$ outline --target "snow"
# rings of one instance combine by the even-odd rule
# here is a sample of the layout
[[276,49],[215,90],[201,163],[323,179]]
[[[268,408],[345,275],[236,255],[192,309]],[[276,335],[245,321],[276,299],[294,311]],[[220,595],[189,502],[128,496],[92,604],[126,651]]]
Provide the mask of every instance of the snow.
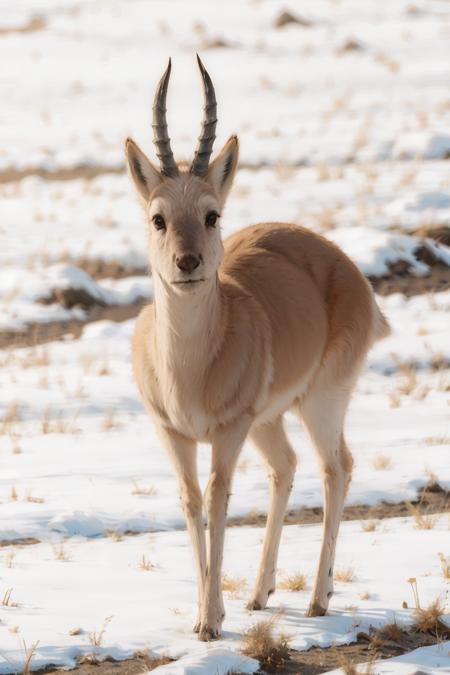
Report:
[[[387,4],[354,0],[274,3],[267,0],[215,4],[201,0],[168,2],[139,0],[25,0],[14,3],[0,0],[0,61],[8,65],[1,78],[0,227],[0,331],[25,330],[31,324],[87,318],[85,310],[41,302],[68,289],[82,289],[99,304],[124,305],[153,297],[148,265],[145,218],[123,166],[123,139],[131,134],[151,156],[150,108],[154,87],[170,54],[174,63],[168,101],[170,133],[177,158],[191,158],[201,117],[202,96],[194,55],[198,50],[213,77],[219,102],[218,150],[231,132],[241,136],[241,165],[222,220],[224,236],[255,221],[299,222],[338,243],[368,277],[384,277],[399,260],[408,264],[411,275],[428,276],[432,269],[417,254],[423,249],[443,265],[450,266],[450,248],[428,236],[435,228],[450,225],[449,149],[448,3],[401,0]],[[13,606],[0,606],[0,673],[18,672],[24,661],[23,644],[39,643],[32,665],[73,667],[82,654],[127,659],[139,648],[179,658],[154,672],[179,674],[254,672],[258,666],[240,653],[242,632],[256,621],[277,614],[276,630],[288,632],[296,649],[352,642],[359,631],[394,621],[406,626],[412,622],[412,594],[406,579],[416,576],[423,606],[439,597],[447,604],[448,582],[442,577],[438,553],[448,554],[448,516],[442,514],[433,530],[417,530],[413,519],[385,519],[374,532],[364,532],[359,522],[343,522],[336,566],[355,568],[355,582],[337,583],[329,617],[305,618],[320,542],[319,525],[284,527],[278,577],[301,571],[307,575],[308,590],[297,593],[278,590],[265,613],[251,615],[243,608],[256,572],[263,530],[238,526],[227,531],[224,571],[249,582],[241,597],[226,597],[227,614],[222,641],[205,646],[191,633],[196,605],[195,577],[175,477],[138,397],[131,374],[130,343],[134,321],[87,323],[80,338],[0,352],[0,600],[10,588]],[[450,291],[407,298],[397,293],[377,300],[393,327],[392,336],[374,346],[350,406],[346,431],[356,464],[346,503],[372,505],[413,499],[430,478],[450,489],[448,395]],[[232,518],[267,512],[269,481],[254,448],[246,444],[239,460],[228,513]],[[287,430],[300,459],[289,508],[321,506],[322,490],[315,454],[299,421],[288,413]],[[376,664],[376,673],[450,672],[449,643],[443,643]],[[119,266],[133,275],[122,279],[92,277],[85,269],[98,261]],[[275,28],[276,17],[286,9],[311,23]],[[210,449],[199,446],[199,477],[203,487],[208,480]],[[143,556],[154,565],[149,572],[138,566]],[[102,646],[90,643],[104,626]],[[26,538],[39,540],[36,545],[20,546]],[[100,174],[87,180],[86,167]],[[210,46],[220,38],[226,46]]]
[[[374,661],[373,666],[377,675],[394,675],[398,673],[402,675],[418,675],[418,673],[426,675],[432,675],[436,673],[446,673],[450,672],[450,642],[443,642],[433,646],[420,648],[406,654],[381,661]],[[333,671],[328,671],[327,675],[340,675],[344,672],[341,668]],[[367,672],[367,664],[365,664],[357,671],[363,673]]]
[[[130,342],[134,320],[121,323],[102,321],[85,326],[82,337],[33,349],[19,349],[6,354],[0,377],[0,419],[6,416],[12,403],[17,405],[20,420],[7,429],[6,448],[20,447],[21,454],[8,453],[1,462],[0,491],[14,484],[20,499],[2,504],[5,519],[0,527],[0,539],[16,539],[26,536],[46,541],[53,532],[71,535],[103,536],[108,532],[155,532],[185,526],[177,496],[176,480],[166,456],[154,434],[151,423],[138,398],[137,389],[131,377]],[[379,300],[392,326],[393,335],[375,346],[369,358],[368,368],[351,403],[348,420],[348,438],[357,462],[348,498],[349,504],[415,499],[417,488],[425,484],[431,471],[449,488],[448,445],[438,442],[448,434],[447,373],[441,368],[450,362],[447,324],[450,299],[449,292],[406,298],[398,293]],[[264,469],[250,444],[246,446],[240,461],[230,504],[230,516],[242,516],[254,511],[267,512],[268,484]],[[300,460],[291,500],[291,507],[317,506],[322,503],[321,484],[314,453],[307,436],[295,416],[287,415],[288,431]],[[210,455],[208,446],[200,446],[199,474],[203,486],[208,478]],[[391,469],[373,472],[373,463],[380,452],[392,459]],[[40,505],[26,501],[27,494],[46,498]],[[23,367],[33,361],[44,361],[44,365]],[[407,368],[414,368],[414,379],[410,382]],[[14,396],[11,400],[10,382],[14,382]],[[64,471],[57,469],[62,458]]]
[[164,665],[152,670],[157,675],[210,675],[212,672],[216,675],[228,675],[231,671],[242,673],[253,673],[259,670],[259,662],[243,655],[234,653],[228,649],[217,647],[212,648],[198,655],[189,655],[182,657],[176,662]]
[[[301,571],[307,575],[307,590],[294,593],[278,589],[264,612],[250,613],[244,606],[256,574],[256,568],[261,549],[262,529],[244,527],[228,529],[225,550],[224,570],[228,575],[245,579],[249,586],[237,598],[225,593],[226,616],[222,641],[208,645],[201,644],[191,630],[195,620],[196,600],[195,575],[187,532],[179,531],[131,537],[116,541],[105,539],[84,540],[77,537],[64,541],[63,548],[66,560],[56,559],[59,552],[57,541],[17,549],[11,566],[2,565],[2,588],[12,588],[11,597],[19,606],[4,608],[0,625],[1,649],[0,673],[10,673],[19,667],[23,659],[17,635],[9,630],[17,625],[28,646],[39,639],[34,667],[50,663],[72,667],[77,656],[88,653],[125,659],[138,649],[148,649],[151,654],[185,658],[180,663],[163,667],[162,673],[195,673],[226,672],[226,666],[251,673],[254,665],[239,654],[242,632],[258,621],[276,615],[275,631],[290,635],[292,648],[303,650],[315,645],[347,644],[355,640],[358,633],[395,620],[401,627],[413,623],[413,609],[402,609],[402,602],[414,607],[411,589],[407,580],[413,576],[417,579],[421,603],[425,606],[438,597],[447,602],[438,554],[442,550],[448,531],[447,514],[442,514],[433,530],[417,530],[412,519],[391,519],[374,532],[364,532],[359,522],[342,523],[337,552],[337,569],[353,567],[356,579],[352,583],[336,582],[330,616],[311,619],[303,616],[307,607],[321,539],[321,525],[284,527],[280,550],[279,577]],[[109,616],[100,648],[91,645],[89,634],[100,631]],[[143,556],[155,566],[148,572],[138,566]],[[441,664],[450,665],[448,654],[436,651]],[[11,552],[4,548],[3,559]]]

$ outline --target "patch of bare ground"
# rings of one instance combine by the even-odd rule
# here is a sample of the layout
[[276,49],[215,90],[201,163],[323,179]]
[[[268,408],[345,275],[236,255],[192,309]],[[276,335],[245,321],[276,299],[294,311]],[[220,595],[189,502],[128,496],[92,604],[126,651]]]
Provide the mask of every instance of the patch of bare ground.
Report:
[[447,246],[450,246],[450,226],[444,225],[425,224],[413,232],[414,235],[422,237],[427,237],[432,239]]
[[[438,483],[432,482],[419,491],[416,500],[411,502],[405,501],[393,503],[382,502],[374,506],[366,505],[349,505],[344,508],[343,520],[375,520],[399,517],[411,517],[411,506],[413,506],[416,512],[425,516],[446,512],[450,507],[450,492],[441,487]],[[284,520],[284,524],[312,524],[321,523],[323,518],[323,507],[303,507],[298,509],[292,509],[287,512]],[[228,519],[227,526],[240,526],[247,525],[261,527],[266,524],[266,514],[253,511],[245,516]]]
[[[78,675],[111,675],[115,674],[124,675],[141,675],[155,669],[159,666],[164,665],[174,660],[166,656],[156,657],[152,656],[146,652],[136,652],[133,658],[120,661],[116,661],[110,658],[101,661],[97,659],[90,663],[88,659],[69,671]],[[33,675],[44,675],[48,673],[58,673],[67,672],[67,670],[59,669],[52,665],[47,666],[47,667],[33,671]]]
[[450,267],[435,258],[431,252],[425,247],[421,247],[414,253],[417,259],[429,265],[430,271],[427,276],[417,276],[411,273],[411,267],[407,261],[400,260],[390,265],[389,274],[383,277],[368,277],[376,293],[384,296],[399,292],[409,297],[410,296],[433,292],[444,291],[450,289]]
[[43,29],[46,27],[46,23],[43,17],[36,16],[31,18],[30,18],[28,22],[21,26],[4,27],[0,27],[0,37],[11,34],[36,32]]
[[21,331],[0,331],[0,349],[30,347],[62,339],[66,336],[71,336],[75,339],[80,337],[84,326],[88,323],[101,320],[108,320],[120,322],[136,317],[142,308],[148,303],[147,299],[140,299],[132,303],[125,305],[110,306],[94,305],[88,311],[85,319],[72,319],[68,321],[59,321],[31,324]]
[[[102,304],[99,300],[82,290],[69,288],[54,291],[51,296],[40,300],[44,305],[57,302],[66,308],[78,307],[88,311],[85,319],[72,319],[68,321],[58,321],[30,324],[21,331],[0,330],[0,349],[28,347],[63,339],[69,334],[75,338],[79,337],[85,324],[100,320],[124,321],[136,317],[142,308],[149,301],[141,299],[127,305],[114,306]],[[430,274],[424,278],[412,275],[408,262],[399,261],[391,266],[389,277],[369,278],[376,293],[384,296],[399,292],[409,296],[446,290],[450,288],[450,267],[435,260],[431,261],[425,260],[430,266]],[[143,268],[128,268],[113,262],[109,263],[98,260],[80,260],[75,263],[96,279],[109,278],[124,278],[128,276],[138,276],[147,273]]]
[[0,539],[0,548],[9,546],[13,545],[19,547],[28,545],[32,545],[40,543],[40,540],[32,537],[25,538],[20,538],[12,540],[4,540]]
[[[437,637],[429,633],[421,633],[417,631],[403,631],[393,623],[391,626],[358,635],[357,642],[347,645],[326,648],[314,647],[306,651],[301,652],[289,650],[282,661],[274,671],[279,675],[317,675],[342,666],[345,672],[355,672],[350,669],[361,662],[370,664],[374,661],[395,657],[418,648],[435,644],[437,640],[448,639],[444,636]],[[139,655],[131,659],[120,661],[107,660],[96,664],[85,663],[69,671],[78,675],[136,675],[156,668],[160,663],[153,665],[147,663]],[[32,671],[37,675],[62,672],[50,665],[48,668]],[[260,673],[271,672],[262,669]],[[368,672],[372,672],[369,667]]]
[[[392,503],[382,502],[376,505],[354,505],[345,507],[342,520],[348,521],[352,520],[371,521],[369,525],[362,530],[368,532],[376,530],[376,521],[390,518],[401,517],[428,518],[436,514],[447,513],[450,509],[450,491],[446,490],[436,481],[430,481],[428,485],[419,490],[415,500]],[[297,509],[292,509],[287,512],[284,520],[284,524],[314,524],[321,523],[323,518],[323,507],[304,507]],[[265,527],[266,522],[266,515],[252,510],[247,516],[229,518],[226,525],[232,527],[245,526]],[[31,538],[9,540],[0,540],[0,547],[16,546],[41,543],[38,539]],[[133,536],[141,533],[132,531],[125,531],[122,536]]]
[[99,259],[88,259],[80,257],[74,260],[73,264],[87,273],[95,279],[99,280],[107,278],[110,279],[120,279],[132,276],[148,276],[148,271],[147,267],[139,267],[125,266],[116,261],[107,261]]
[[38,176],[53,181],[67,181],[79,179],[91,180],[101,175],[114,174],[124,174],[124,166],[110,166],[81,164],[70,167],[63,167],[52,170],[37,166],[35,167],[28,167],[21,169],[17,169],[13,167],[5,168],[0,171],[0,184],[15,182],[31,176]]

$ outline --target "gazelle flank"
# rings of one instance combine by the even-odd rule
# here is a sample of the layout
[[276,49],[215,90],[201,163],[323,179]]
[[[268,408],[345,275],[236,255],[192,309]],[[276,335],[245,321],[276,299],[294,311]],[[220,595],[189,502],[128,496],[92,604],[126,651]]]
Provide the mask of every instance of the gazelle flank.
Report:
[[[202,640],[219,637],[225,613],[220,585],[228,498],[239,453],[247,436],[252,440],[267,465],[270,484],[270,503],[261,560],[255,588],[248,605],[252,610],[263,609],[275,587],[277,556],[283,520],[296,466],[296,455],[284,431],[283,414],[290,409],[299,416],[308,430],[319,457],[324,488],[324,523],[321,553],[308,615],[325,615],[332,594],[335,547],[344,500],[351,476],[352,458],[344,438],[343,423],[350,396],[371,344],[389,334],[389,326],[378,308],[369,284],[346,255],[326,239],[298,225],[273,222],[250,226],[221,242],[220,220],[238,163],[238,139],[233,135],[214,160],[210,162],[216,127],[216,100],[211,78],[198,58],[205,96],[204,123],[191,166],[175,163],[166,124],[166,96],[171,67],[170,62],[158,86],[153,107],[154,141],[160,164],[158,169],[130,138],[125,144],[128,169],[147,214],[149,233],[149,253],[154,285],[154,301],[139,314],[133,341],[133,366],[140,393],[175,469],[194,554],[198,580],[198,618],[194,629]],[[211,475],[203,500],[197,476],[196,449],[199,441],[212,444]],[[209,528],[205,537],[203,512],[205,508]]]

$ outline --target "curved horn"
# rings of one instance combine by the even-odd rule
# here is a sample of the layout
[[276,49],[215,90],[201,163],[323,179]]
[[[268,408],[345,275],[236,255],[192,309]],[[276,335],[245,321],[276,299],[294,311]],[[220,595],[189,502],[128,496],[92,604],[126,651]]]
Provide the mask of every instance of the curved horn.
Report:
[[173,155],[168,134],[166,115],[166,101],[168,85],[171,71],[171,59],[169,59],[168,65],[157,87],[153,105],[153,118],[152,122],[153,134],[153,142],[156,147],[156,153],[160,163],[162,173],[167,176],[173,176],[178,174],[178,168]]
[[197,53],[197,60],[200,71],[202,77],[204,93],[204,115],[201,132],[191,167],[190,172],[198,176],[202,177],[206,175],[215,137],[215,132],[217,121],[217,106],[214,88],[211,79]]

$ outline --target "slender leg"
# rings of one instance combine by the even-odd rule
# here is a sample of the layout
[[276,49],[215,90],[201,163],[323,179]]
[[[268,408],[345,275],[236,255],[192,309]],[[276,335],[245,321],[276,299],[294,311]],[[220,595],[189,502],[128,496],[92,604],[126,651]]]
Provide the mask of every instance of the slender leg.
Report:
[[248,604],[248,608],[254,610],[264,609],[267,603],[268,597],[275,591],[275,579],[277,558],[284,516],[292,485],[296,464],[296,456],[285,434],[281,415],[274,421],[260,426],[250,432],[251,438],[263,456],[269,469],[270,487],[271,491],[269,508],[261,560],[256,585],[252,598]]
[[330,599],[333,593],[333,571],[336,543],[345,497],[350,482],[353,460],[343,437],[343,424],[350,391],[341,388],[319,394],[313,391],[309,393],[302,405],[301,412],[305,424],[308,429],[319,456],[323,480],[324,506],[323,536],[318,569],[313,589],[312,597],[308,612],[308,616],[320,616],[326,613]]
[[169,455],[177,474],[181,499],[193,550],[198,584],[198,610],[199,614],[193,632],[200,632],[200,614],[203,601],[203,594],[206,571],[206,549],[204,525],[202,515],[202,496],[197,477],[196,448],[196,442],[186,438],[175,431],[160,427],[158,430],[159,436]]
[[201,624],[199,638],[205,641],[219,637],[224,616],[224,610],[221,583],[223,553],[227,507],[235,465],[243,443],[250,427],[251,420],[246,419],[236,420],[230,425],[215,432],[212,442],[212,452],[211,473],[206,491],[205,500],[208,519],[208,559],[201,617]]

